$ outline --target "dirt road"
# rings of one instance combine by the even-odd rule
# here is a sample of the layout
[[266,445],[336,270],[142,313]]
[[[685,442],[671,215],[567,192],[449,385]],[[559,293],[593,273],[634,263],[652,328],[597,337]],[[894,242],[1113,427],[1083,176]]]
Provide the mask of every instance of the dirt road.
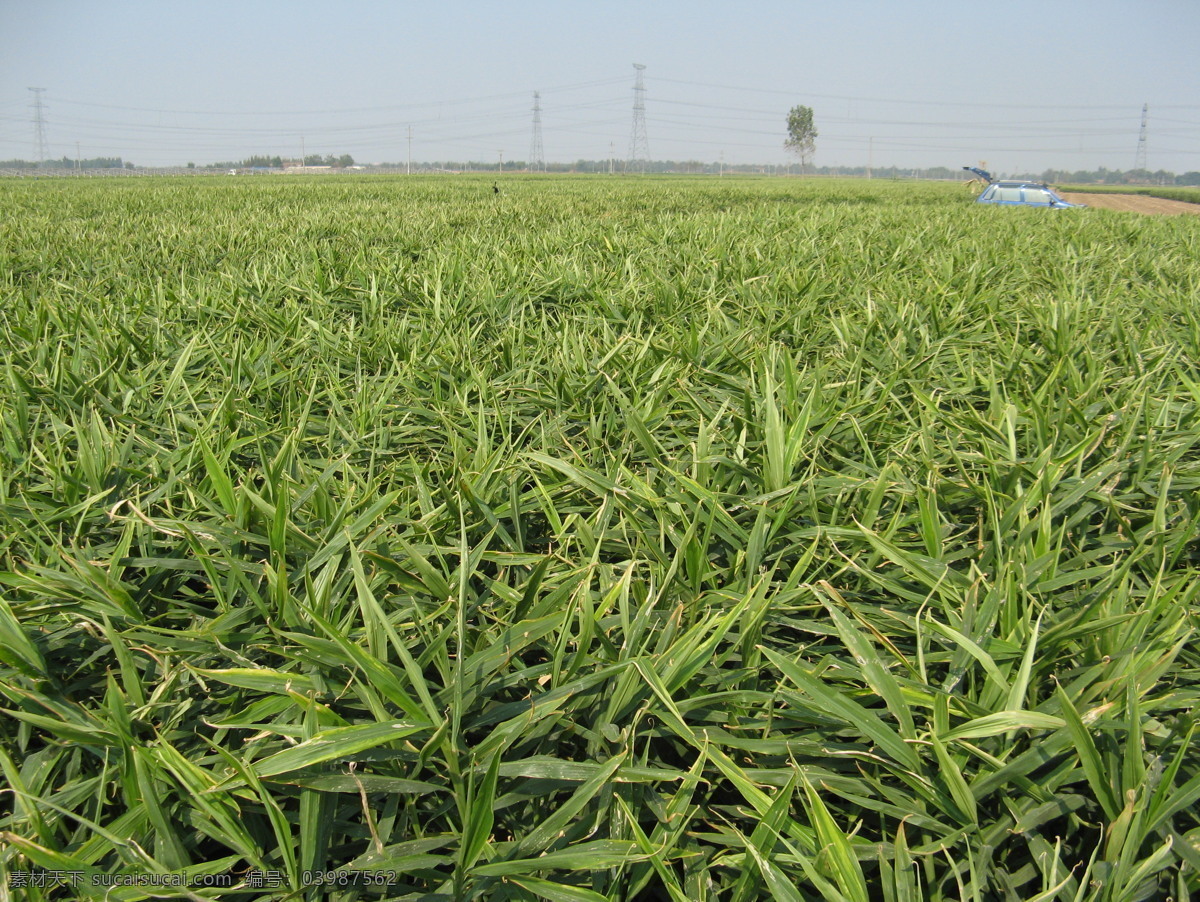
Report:
[[1063,198],[1071,203],[1081,203],[1093,208],[1161,215],[1176,215],[1181,214],[1200,215],[1200,204],[1136,195],[1115,194],[1063,193]]

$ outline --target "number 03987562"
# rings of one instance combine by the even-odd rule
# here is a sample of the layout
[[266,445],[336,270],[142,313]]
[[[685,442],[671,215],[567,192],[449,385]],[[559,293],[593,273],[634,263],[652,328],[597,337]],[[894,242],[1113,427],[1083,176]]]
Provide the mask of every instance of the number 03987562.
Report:
[[302,875],[303,883],[310,886],[384,886],[394,884],[397,880],[397,873],[392,871],[346,870],[324,871],[311,871],[305,870]]

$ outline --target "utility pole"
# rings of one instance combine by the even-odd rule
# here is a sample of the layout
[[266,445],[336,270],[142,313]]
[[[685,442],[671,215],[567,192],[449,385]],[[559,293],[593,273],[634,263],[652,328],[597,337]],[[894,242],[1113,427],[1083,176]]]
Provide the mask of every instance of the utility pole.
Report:
[[499,150],[499,170],[502,174],[503,170],[503,150]]
[[528,165],[529,171],[545,171],[545,166],[542,133],[540,95],[536,90],[533,94],[534,105],[532,109],[533,115],[532,134]]
[[614,173],[615,169],[614,162],[615,164],[615,142],[610,142],[610,169],[609,171],[610,175]]
[[639,171],[644,172],[649,162],[649,153],[646,129],[644,94],[645,90],[643,75],[646,65],[634,63],[635,73],[633,117],[628,165],[629,170],[637,167]]
[[867,172],[867,178],[870,179],[873,177],[873,136],[869,140],[869,152]]
[[724,151],[722,150],[719,154],[719,177],[723,177],[724,161]]
[[412,159],[412,127],[410,124],[407,130],[407,142],[408,148],[406,170],[406,175],[411,175]]
[[33,92],[34,98],[32,102],[33,118],[35,133],[35,154],[39,168],[45,165],[48,154],[45,128],[44,107],[41,95],[46,89],[39,87],[29,87],[29,91]]
[[301,169],[307,166],[306,159],[305,144],[305,140],[304,136],[300,136],[301,150]]
[[76,158],[76,170],[77,174],[79,173],[81,168],[80,161],[80,142],[76,141],[76,151],[77,149]]
[[1144,104],[1142,109],[1140,129],[1134,167],[1135,170],[1148,170],[1147,155],[1147,135],[1148,113],[1148,104]]

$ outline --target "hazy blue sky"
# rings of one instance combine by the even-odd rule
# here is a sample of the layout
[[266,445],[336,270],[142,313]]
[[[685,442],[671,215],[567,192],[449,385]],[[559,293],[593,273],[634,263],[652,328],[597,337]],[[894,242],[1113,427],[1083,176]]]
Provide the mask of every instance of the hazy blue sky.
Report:
[[635,62],[645,64],[647,142],[655,159],[782,163],[786,111],[797,102],[814,107],[818,130],[816,164],[921,167],[987,162],[999,172],[1134,166],[1143,103],[1149,103],[1147,158],[1151,170],[1200,171],[1200,0],[870,0],[766,2],[689,0],[512,2],[329,0],[0,0],[0,159],[35,156],[30,86],[42,87],[50,156],[120,156],[146,166],[237,159],[253,154],[348,153],[365,162],[405,160],[410,126],[415,160],[525,160],[530,152],[533,91],[541,91],[544,150],[549,162],[629,155]]

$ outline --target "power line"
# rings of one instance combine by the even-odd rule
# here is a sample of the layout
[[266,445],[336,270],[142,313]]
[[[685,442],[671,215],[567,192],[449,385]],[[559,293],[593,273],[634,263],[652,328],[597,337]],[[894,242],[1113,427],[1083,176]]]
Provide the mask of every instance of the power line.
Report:
[[[919,100],[834,94],[822,94],[805,91],[804,95],[815,99],[925,106],[958,107],[977,109],[1050,110],[1120,110],[1129,108],[1126,104],[1055,104],[999,103],[979,101],[959,101]],[[733,85],[725,85],[659,77],[658,82],[713,89],[796,97],[795,90],[761,88]],[[1163,105],[1162,109],[1200,109],[1200,105],[1192,104]]]
[[[209,116],[252,116],[259,118],[266,116],[303,116],[345,114],[358,114],[371,112],[386,113],[426,108],[437,108],[478,103],[489,103],[497,100],[512,99],[524,96],[524,92],[509,92],[448,100],[425,101],[412,103],[361,107],[341,107],[333,109],[262,110],[174,109],[121,105],[82,100],[55,98],[58,103],[79,106],[158,114]],[[625,78],[608,78],[568,84],[550,88],[541,93],[559,93],[612,85],[623,82]]]
[[[382,148],[406,146],[418,129],[424,147],[446,146],[438,154],[465,152],[480,160],[494,148],[529,141],[529,168],[545,169],[541,96],[555,95],[553,122],[546,122],[557,159],[588,156],[591,147],[619,135],[622,108],[629,115],[628,100],[606,86],[624,78],[577,83],[535,92],[532,127],[527,92],[326,111],[328,115],[270,110],[256,123],[238,119],[246,113],[185,110],[150,110],[138,107],[64,100],[53,94],[55,129],[111,155],[145,155],[276,153],[301,133],[320,148],[378,155]],[[958,103],[849,97],[851,104],[826,103],[822,141],[844,153],[860,147],[864,159],[881,152],[970,153],[1060,154],[1069,157],[1100,155],[1116,161],[1133,138],[1131,108],[1118,118],[1109,106],[1061,106],[971,103],[972,113],[953,109]],[[683,89],[673,98],[656,95],[656,148],[666,158],[689,153],[687,147],[723,149],[739,156],[777,153],[783,111],[774,108],[778,96],[793,97],[792,91],[715,85],[692,100]],[[37,162],[49,161],[46,101],[40,88],[31,90],[23,117],[14,108],[18,102],[0,103],[0,150],[29,144],[19,136],[33,122]],[[1159,166],[1180,155],[1197,156],[1200,122],[1189,113],[1194,107],[1156,104]],[[645,108],[644,65],[635,64],[633,115],[627,169],[644,172],[650,159]],[[1148,149],[1148,103],[1137,145],[1139,167]],[[656,77],[656,84],[699,85],[703,83]],[[1016,118],[1003,109],[1010,106],[1028,113]],[[1061,118],[1045,111],[1071,109]],[[883,104],[911,104],[910,110]]]

